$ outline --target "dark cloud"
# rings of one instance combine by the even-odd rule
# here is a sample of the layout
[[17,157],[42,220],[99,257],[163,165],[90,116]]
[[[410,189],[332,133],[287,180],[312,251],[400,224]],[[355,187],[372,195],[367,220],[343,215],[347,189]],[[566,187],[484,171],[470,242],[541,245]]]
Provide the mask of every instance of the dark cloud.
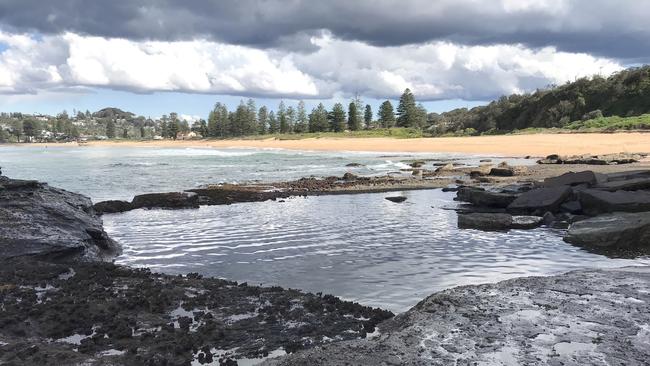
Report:
[[387,46],[421,43],[433,40],[443,40],[472,45],[503,43],[521,43],[531,47],[555,46],[564,51],[581,52],[622,59],[647,59],[650,48],[650,24],[646,21],[650,10],[650,2],[626,0],[510,0],[477,2],[472,0],[366,0],[335,0],[323,1],[301,0],[241,0],[235,1],[213,0],[47,0],[1,0],[0,5],[0,23],[2,27],[17,31],[35,31],[46,34],[69,31],[81,34],[133,39],[180,40],[201,37],[223,42],[265,48],[274,47],[302,51],[309,51],[308,35],[325,30],[342,39],[363,41],[374,45]]

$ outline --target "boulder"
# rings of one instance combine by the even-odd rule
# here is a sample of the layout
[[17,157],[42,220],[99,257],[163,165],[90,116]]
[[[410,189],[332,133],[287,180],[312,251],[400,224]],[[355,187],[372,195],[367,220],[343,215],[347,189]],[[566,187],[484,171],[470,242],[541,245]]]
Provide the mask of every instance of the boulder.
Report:
[[578,192],[578,198],[583,210],[586,215],[596,215],[604,213],[617,212],[635,212],[650,211],[650,192],[642,191],[620,191],[612,192],[594,189],[588,189]]
[[444,172],[450,172],[455,170],[455,166],[451,163],[441,166],[435,169],[436,174],[437,173]]
[[98,214],[126,212],[132,209],[132,206],[130,202],[118,200],[107,200],[109,201],[104,201],[96,203],[93,207]]
[[623,213],[617,212],[579,221],[571,225],[564,238],[566,242],[580,246],[600,248],[619,248],[642,247],[650,247],[650,212],[634,213]]
[[75,259],[94,260],[111,259],[119,253],[119,246],[103,231],[102,221],[93,208],[91,200],[87,197],[34,181],[13,180],[6,177],[0,177],[0,239],[0,259],[28,256],[51,260]]
[[507,207],[508,212],[516,214],[530,214],[541,215],[546,212],[554,212],[558,211],[561,204],[573,193],[571,187],[561,186],[559,187],[551,187],[534,189],[523,193]]
[[349,167],[361,167],[365,166],[365,165],[358,163],[349,163],[344,166]]
[[516,173],[515,168],[508,165],[507,163],[503,162],[504,163],[500,163],[497,167],[491,169],[489,173],[489,175],[494,176],[507,177],[514,176]]
[[512,229],[521,229],[525,230],[532,229],[536,228],[544,224],[544,218],[537,216],[513,216],[511,226]]
[[458,214],[458,228],[463,229],[474,229],[486,231],[506,231],[510,229],[512,225],[513,219],[511,215],[502,213],[470,213],[466,214]]
[[408,164],[413,168],[420,168],[426,164],[426,162],[424,161],[415,161]]
[[574,214],[579,214],[583,212],[582,207],[579,201],[568,201],[564,203],[560,206],[560,210],[567,213]]
[[199,208],[199,204],[198,195],[193,192],[168,192],[166,193],[154,193],[138,195],[133,198],[131,205],[133,209],[144,208],[155,208],[176,209]]
[[395,203],[401,203],[407,200],[407,197],[403,196],[392,196],[388,197],[385,197],[385,199]]
[[587,155],[579,155],[566,157],[555,154],[547,156],[545,159],[541,159],[536,163],[541,164],[574,164],[597,165],[627,164],[639,161],[643,156],[639,154],[619,153],[615,154],[595,155],[585,154]]
[[624,180],[617,180],[609,182],[605,182],[597,185],[595,188],[606,190],[611,192],[620,190],[633,191],[639,190],[650,189],[650,177],[641,177],[639,178],[635,178]]
[[353,181],[357,179],[359,177],[353,173],[347,172],[343,175],[342,180],[349,181]]
[[591,171],[583,171],[581,172],[568,172],[559,176],[555,177],[546,178],[543,183],[544,187],[573,186],[584,184],[591,186],[608,181],[605,175]]
[[610,173],[606,174],[607,180],[608,182],[616,181],[627,180],[639,178],[650,178],[650,170],[633,170],[629,171],[619,172],[614,173]]
[[518,196],[517,194],[507,193],[501,193],[486,191],[485,190],[472,187],[461,187],[457,193],[457,200],[470,203],[477,206],[480,206],[496,208],[507,208]]

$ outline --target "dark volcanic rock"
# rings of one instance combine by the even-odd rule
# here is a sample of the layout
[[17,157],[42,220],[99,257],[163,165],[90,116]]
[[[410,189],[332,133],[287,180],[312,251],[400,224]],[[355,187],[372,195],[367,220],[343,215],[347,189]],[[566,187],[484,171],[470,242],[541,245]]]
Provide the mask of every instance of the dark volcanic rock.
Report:
[[51,261],[69,257],[81,258],[90,260],[109,259],[119,253],[119,246],[110,239],[103,229],[101,218],[96,215],[90,198],[34,181],[13,180],[6,177],[0,177],[0,259],[24,256],[37,256]]
[[132,209],[145,208],[154,208],[177,209],[198,208],[199,204],[198,195],[193,192],[170,192],[166,193],[152,193],[135,196],[131,203]]
[[650,189],[650,177],[645,178],[635,178],[624,180],[620,180],[602,183],[597,185],[595,188],[610,191],[616,191],[620,190],[633,191],[639,190]]
[[532,213],[536,215],[540,215],[546,212],[557,212],[560,206],[572,193],[572,189],[565,186],[560,187],[540,188],[523,193],[508,206],[508,211],[512,213],[521,214]]
[[235,365],[238,358],[261,358],[278,349],[291,352],[316,346],[330,339],[343,340],[362,338],[374,331],[377,324],[391,317],[392,313],[341,300],[331,295],[317,295],[274,287],[260,287],[190,274],[183,276],[152,274],[147,270],[122,267],[107,263],[56,264],[22,260],[0,260],[0,364],[34,366],[85,365],[96,366],[119,365],[188,365],[216,350],[230,350],[228,357],[214,355],[215,364]]
[[557,276],[520,278],[492,284],[458,287],[440,292],[428,297],[413,308],[379,325],[380,336],[369,340],[359,340],[327,344],[262,364],[268,366],[418,365],[524,365],[531,366],[554,365],[576,366],[591,365],[647,365],[650,358],[650,266],[603,270],[583,270]]
[[568,172],[559,176],[555,177],[545,178],[543,185],[545,187],[572,186],[585,184],[591,186],[607,181],[607,177],[605,175],[591,171],[584,171],[580,172]]
[[489,175],[493,176],[506,177],[510,177],[515,175],[515,169],[512,167],[505,165],[500,165],[490,170]]
[[644,212],[640,213],[614,213],[602,215],[577,222],[571,225],[564,239],[567,242],[581,246],[590,247],[612,247],[616,248],[645,247],[650,249],[650,212]]
[[461,229],[474,229],[486,231],[506,231],[510,229],[512,225],[512,215],[501,213],[469,213],[467,214],[458,214],[458,227]]
[[403,202],[407,200],[407,197],[403,196],[391,196],[389,197],[385,197],[385,199],[395,203],[399,203]]
[[537,164],[574,164],[597,165],[628,164],[639,161],[644,156],[640,154],[618,153],[619,154],[592,155],[586,154],[587,155],[569,156],[561,156],[556,154],[550,155],[545,158],[538,161]]
[[483,189],[472,187],[460,187],[457,193],[457,200],[470,203],[474,205],[495,208],[507,208],[518,196],[518,194],[506,193],[501,193],[486,191]]
[[474,229],[486,231],[507,231],[511,229],[533,229],[542,225],[544,220],[542,217],[536,216],[514,216],[504,213],[459,213],[458,218],[458,227],[462,229]]
[[130,202],[118,200],[110,200],[108,201],[104,201],[96,203],[93,207],[98,214],[111,213],[118,213],[128,211],[133,208]]
[[585,214],[590,215],[596,215],[604,213],[617,212],[635,212],[650,211],[650,192],[642,191],[623,191],[611,192],[593,189],[589,189],[578,192],[579,201]]

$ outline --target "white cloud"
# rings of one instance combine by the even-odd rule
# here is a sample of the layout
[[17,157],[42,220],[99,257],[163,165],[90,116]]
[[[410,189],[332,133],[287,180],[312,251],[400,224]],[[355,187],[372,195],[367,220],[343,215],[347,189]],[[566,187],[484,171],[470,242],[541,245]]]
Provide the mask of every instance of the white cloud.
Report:
[[341,40],[327,34],[311,39],[316,51],[297,53],[285,50],[264,50],[203,40],[170,42],[154,41],[132,41],[124,39],[83,36],[72,33],[38,39],[0,32],[0,41],[9,47],[0,54],[0,93],[21,94],[80,87],[102,87],[143,92],[170,91],[279,97],[329,98],[336,94],[348,95],[358,93],[365,96],[379,98],[395,97],[407,87],[412,88],[419,100],[452,99],[488,99],[504,94],[526,91],[553,83],[559,84],[582,76],[611,73],[622,68],[617,62],[584,54],[561,52],[552,47],[533,49],[520,45],[466,46],[441,41],[414,45],[387,47],[373,46],[362,42]]

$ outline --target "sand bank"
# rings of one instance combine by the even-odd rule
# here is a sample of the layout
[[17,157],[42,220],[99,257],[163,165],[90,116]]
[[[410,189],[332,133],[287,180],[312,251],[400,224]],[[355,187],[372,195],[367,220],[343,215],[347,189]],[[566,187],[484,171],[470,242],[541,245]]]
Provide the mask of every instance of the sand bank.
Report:
[[609,134],[593,133],[591,134],[539,134],[463,137],[420,138],[416,139],[368,138],[312,138],[296,140],[279,140],[274,138],[254,140],[224,140],[146,141],[94,141],[86,144],[92,146],[144,146],[167,147],[203,147],[226,148],[246,147],[259,148],[277,148],[299,150],[334,151],[418,152],[448,152],[486,154],[497,154],[509,156],[543,156],[554,153],[571,155],[580,154],[599,154],[625,152],[650,152],[650,134],[638,133],[621,133]]

